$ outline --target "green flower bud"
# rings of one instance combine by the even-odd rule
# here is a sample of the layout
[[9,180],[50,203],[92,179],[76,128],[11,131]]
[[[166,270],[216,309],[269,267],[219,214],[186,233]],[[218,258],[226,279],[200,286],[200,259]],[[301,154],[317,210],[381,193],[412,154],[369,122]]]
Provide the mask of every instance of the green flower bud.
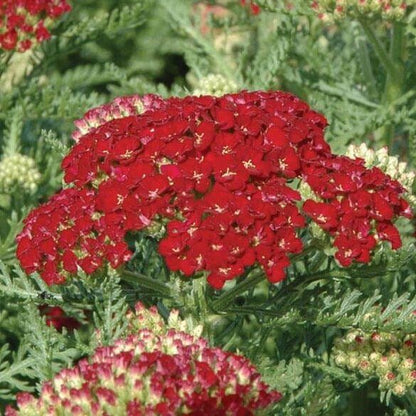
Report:
[[404,384],[407,388],[411,388],[415,386],[416,384],[416,370],[402,370],[401,372],[401,376]]
[[36,167],[35,161],[28,156],[16,153],[11,155],[5,156],[0,162],[0,192],[9,193],[15,188],[25,193],[35,193],[39,184],[41,179],[41,175]]
[[361,344],[363,340],[362,333],[361,331],[355,330],[350,332],[346,335],[345,340],[348,344]]
[[[366,378],[378,377],[379,381],[379,389],[382,391],[388,391],[397,396],[401,396],[405,394],[408,389],[413,388],[416,384],[416,359],[414,356],[414,344],[416,341],[416,334],[392,334],[384,332],[379,332],[367,333],[359,329],[351,329],[344,336],[334,339],[333,360],[334,364],[338,366],[349,370]],[[374,314],[369,312],[371,316]]]
[[406,392],[407,389],[406,388],[405,384],[402,382],[398,382],[393,386],[392,390],[393,394],[394,394],[397,396],[403,396]]
[[384,355],[382,356],[381,356],[379,361],[377,362],[379,363],[375,363],[376,371],[381,373],[385,373],[388,370],[392,368],[391,363],[388,356]]
[[358,369],[359,363],[361,362],[361,358],[358,352],[352,352],[347,355],[347,359],[346,364],[347,368],[351,370],[354,370]]
[[402,360],[399,366],[399,368],[405,369],[409,370],[414,368],[415,362],[412,358],[407,358],[403,360]]
[[395,374],[391,371],[387,371],[380,377],[379,388],[381,390],[388,390],[393,388],[396,384],[397,378]]
[[379,363],[381,359],[382,356],[381,353],[377,352],[372,352],[369,356],[370,361],[374,364]]
[[334,357],[334,361],[337,366],[342,367],[346,367],[347,365],[348,355],[345,353],[340,351],[336,353],[336,354]]
[[193,92],[193,95],[211,95],[220,97],[228,93],[237,92],[238,88],[236,83],[232,80],[226,78],[221,75],[217,74],[210,74],[205,77],[199,80],[196,87]]
[[388,356],[391,367],[396,367],[400,364],[402,360],[400,355],[396,349],[392,348],[388,354]]
[[358,367],[359,370],[361,374],[365,375],[363,376],[368,376],[372,374],[373,372],[373,367],[371,363],[368,359],[364,359],[364,356],[363,359],[359,362]]

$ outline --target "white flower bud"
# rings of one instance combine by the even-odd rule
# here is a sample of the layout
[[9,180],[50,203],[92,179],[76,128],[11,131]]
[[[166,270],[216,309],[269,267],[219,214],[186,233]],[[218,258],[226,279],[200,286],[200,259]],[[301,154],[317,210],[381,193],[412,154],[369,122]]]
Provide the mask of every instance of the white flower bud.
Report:
[[[360,158],[364,159],[366,168],[377,167],[393,179],[401,183],[404,188],[408,191],[412,191],[411,190],[416,173],[412,171],[406,171],[407,167],[406,162],[399,162],[397,157],[388,155],[388,147],[383,147],[375,152],[367,147],[367,146],[364,142],[358,146],[350,145],[345,155],[352,158]],[[404,196],[412,206],[414,206],[412,201],[411,203],[412,195],[408,194]]]
[[14,154],[3,157],[0,163],[0,192],[9,193],[15,188],[26,193],[35,193],[41,178],[41,175],[36,167],[35,161],[31,158],[25,155],[19,154]]
[[394,394],[397,396],[402,396],[406,393],[406,389],[407,390],[405,386],[402,382],[398,382],[393,386],[392,390],[393,394]]
[[348,357],[345,353],[341,352],[339,352],[335,355],[334,360],[335,364],[340,367],[344,367],[347,365],[347,361]]
[[199,80],[198,84],[194,90],[193,95],[207,95],[220,96],[224,95],[228,93],[236,92],[238,88],[236,83],[232,80],[226,78],[221,75],[217,74],[210,74],[205,77]]

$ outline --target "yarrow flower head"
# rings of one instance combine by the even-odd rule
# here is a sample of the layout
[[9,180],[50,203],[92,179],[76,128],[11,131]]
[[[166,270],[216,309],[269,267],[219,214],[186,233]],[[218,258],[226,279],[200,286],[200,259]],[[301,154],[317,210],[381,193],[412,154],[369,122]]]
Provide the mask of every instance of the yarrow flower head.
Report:
[[219,74],[210,74],[205,77],[201,78],[198,82],[196,87],[193,92],[193,95],[205,95],[220,96],[237,91],[237,84],[232,80],[228,79],[223,76]]
[[397,396],[402,396],[416,385],[416,334],[407,334],[396,331],[395,333],[379,332],[366,332],[360,329],[354,329],[349,331],[342,337],[335,339],[335,346],[332,352],[332,357],[336,365],[347,370],[355,373],[367,378],[374,377],[379,380],[379,391],[384,392],[389,391]]
[[162,334],[143,328],[132,334],[115,342],[113,346],[99,347],[89,359],[84,359],[72,368],[63,370],[50,381],[44,384],[39,399],[25,392],[17,395],[18,410],[9,407],[6,411],[6,416],[55,414],[66,415],[167,415],[188,414],[231,415],[254,415],[280,400],[282,394],[271,390],[261,379],[260,375],[246,358],[215,348],[210,347],[205,339],[195,337],[189,334],[171,329]]
[[5,156],[0,161],[0,192],[9,193],[15,188],[26,193],[32,193],[36,192],[38,186],[41,178],[41,175],[36,167],[35,161],[28,156],[17,153]]
[[363,160],[334,155],[322,136],[327,120],[293,95],[282,92],[241,92],[220,97],[210,96],[162,99],[156,96],[143,96],[144,112],[97,123],[96,127],[87,127],[63,162],[66,183],[73,183],[73,188],[64,190],[30,214],[18,239],[17,255],[27,273],[38,271],[48,284],[61,283],[80,268],[90,275],[107,261],[114,268],[128,260],[131,254],[124,240],[126,233],[154,228],[155,221],[163,221],[167,231],[159,245],[159,250],[170,270],[182,272],[186,276],[207,271],[209,284],[220,289],[226,281],[241,275],[246,267],[257,265],[263,268],[269,281],[275,283],[285,278],[285,268],[290,265],[289,254],[301,252],[303,246],[296,230],[305,226],[305,219],[299,208],[301,195],[287,183],[296,177],[307,183],[318,199],[303,201],[302,212],[330,235],[337,250],[336,257],[344,267],[355,261],[368,262],[378,240],[388,240],[395,249],[401,245],[400,237],[392,222],[398,216],[412,216],[408,203],[401,196],[405,189],[378,168],[366,169]]
[[[369,148],[363,143],[359,145],[350,145],[345,155],[350,158],[356,160],[358,159],[363,161],[366,168],[371,169],[375,168],[380,170],[403,187],[402,197],[414,208],[416,207],[416,198],[411,192],[415,176],[415,172],[408,170],[406,162],[400,162],[396,156],[389,156],[387,146],[375,151]],[[325,227],[318,229],[316,223],[311,223],[309,226],[310,231],[314,238],[320,240],[324,243],[323,250],[329,254],[334,252],[334,248],[328,238],[327,234],[322,232]],[[311,200],[318,203],[323,201],[312,189],[308,182],[303,182],[298,188],[303,200]]]
[[63,14],[72,9],[66,0],[0,0],[0,48],[7,50],[16,50],[22,52],[30,48],[34,42],[41,42],[50,38],[50,33],[47,28],[52,21]]
[[370,19],[379,16],[387,20],[400,20],[404,18],[408,9],[416,5],[416,0],[314,0],[312,3],[312,7],[323,21],[331,22],[335,20],[339,20],[348,16],[353,18],[362,17],[368,18]]

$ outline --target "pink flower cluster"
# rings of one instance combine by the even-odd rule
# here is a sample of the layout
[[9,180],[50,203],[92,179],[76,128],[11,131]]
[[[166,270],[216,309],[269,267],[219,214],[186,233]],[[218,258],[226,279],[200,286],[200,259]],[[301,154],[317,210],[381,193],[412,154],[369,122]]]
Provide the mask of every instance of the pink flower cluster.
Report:
[[147,329],[142,329],[138,333],[116,341],[113,346],[98,348],[91,358],[82,360],[72,368],[63,370],[50,381],[44,384],[39,399],[27,393],[17,394],[18,411],[9,407],[6,411],[6,416],[49,414],[72,415],[126,415],[130,416],[151,415],[173,416],[178,414],[223,416],[228,415],[253,415],[281,399],[281,394],[276,391],[271,391],[248,360],[241,356],[229,353],[217,348],[211,348],[204,339],[194,337],[183,332],[170,330],[165,334],[159,336]]
[[33,40],[40,42],[50,38],[50,33],[45,26],[45,19],[53,20],[72,9],[66,0],[0,0],[0,48],[7,50],[12,50],[17,49],[20,53],[31,47]]
[[76,129],[72,135],[73,140],[77,142],[84,135],[105,123],[112,120],[139,114],[150,108],[155,106],[157,100],[151,96],[145,96],[141,97],[136,95],[125,97],[118,97],[108,104],[97,107],[90,110],[80,119],[74,122]]
[[[76,273],[78,267],[91,274],[107,259],[114,268],[126,261],[130,254],[124,241],[126,233],[145,229],[162,217],[168,222],[166,235],[160,243],[159,249],[170,269],[189,276],[201,271],[209,271],[208,280],[214,288],[221,288],[226,281],[242,274],[245,268],[257,264],[261,265],[270,281],[277,282],[284,278],[290,254],[301,252],[303,245],[296,232],[305,225],[305,220],[299,209],[300,194],[288,184],[297,177],[310,185],[320,203],[309,199],[302,206],[306,214],[334,237],[338,260],[346,267],[353,261],[368,262],[377,240],[388,240],[395,249],[400,246],[400,237],[392,222],[397,216],[411,216],[410,208],[402,197],[403,187],[377,168],[367,169],[361,159],[354,160],[332,154],[323,136],[326,120],[293,95],[282,92],[242,92],[217,98],[212,96],[161,99],[155,96],[142,97],[144,113],[115,119],[100,125],[90,120],[82,138],[77,132],[77,143],[63,161],[66,182],[75,186],[63,191],[30,214],[18,239],[17,255],[27,273],[38,271],[48,284],[62,283],[67,275]],[[112,112],[111,106],[94,111],[98,113]]]

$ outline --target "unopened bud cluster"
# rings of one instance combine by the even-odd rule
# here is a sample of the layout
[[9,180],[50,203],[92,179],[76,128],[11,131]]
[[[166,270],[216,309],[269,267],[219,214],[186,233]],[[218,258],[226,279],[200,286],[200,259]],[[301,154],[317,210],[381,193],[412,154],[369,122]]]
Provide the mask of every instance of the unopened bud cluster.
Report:
[[359,158],[363,159],[367,168],[377,167],[387,174],[393,179],[398,181],[409,193],[404,195],[408,201],[412,206],[416,206],[416,197],[410,194],[414,181],[416,174],[414,171],[407,170],[407,162],[399,162],[399,159],[395,156],[390,156],[388,153],[388,148],[384,147],[376,151],[369,148],[363,143],[358,146],[354,145],[349,145],[346,155],[349,157],[354,159]]
[[16,153],[8,156],[3,157],[0,161],[0,192],[4,193],[8,193],[17,188],[22,191],[28,193],[35,193],[41,178],[41,175],[36,167],[35,161],[28,156]]
[[246,358],[209,346],[206,340],[177,330],[164,328],[163,322],[154,309],[147,312],[140,303],[136,308],[136,313],[131,313],[128,317],[132,325],[134,320],[138,320],[137,326],[152,325],[154,327],[137,329],[135,333],[119,339],[112,346],[98,347],[92,357],[80,361],[72,368],[62,370],[51,381],[44,383],[39,399],[28,393],[21,393],[17,395],[18,410],[6,408],[6,416],[59,415],[63,416],[82,415],[181,415],[185,414],[236,415],[254,415],[281,399],[281,393],[271,390],[261,379],[260,375]]
[[408,9],[416,4],[416,0],[328,0],[314,0],[312,3],[312,8],[317,12],[319,17],[324,21],[329,23],[334,21],[341,20],[347,17],[358,18],[363,18],[363,17],[371,19],[377,17],[387,20],[400,20],[404,18]]
[[128,322],[127,331],[128,335],[136,333],[142,329],[151,328],[154,333],[158,335],[166,334],[171,329],[187,333],[194,336],[199,337],[202,333],[203,328],[202,325],[197,325],[189,319],[183,320],[180,318],[178,310],[171,310],[166,324],[158,312],[156,307],[152,306],[151,308],[147,309],[142,303],[138,302],[135,307],[135,311],[129,311],[126,316]]
[[416,367],[415,356],[416,334],[405,335],[398,333],[395,334],[383,332],[377,332],[367,333],[359,329],[350,330],[345,336],[335,340],[335,346],[333,350],[333,359],[336,365],[353,372],[357,373],[366,378],[379,378],[379,391],[390,391],[397,396],[401,396],[416,385]]
[[210,74],[205,77],[201,78],[198,82],[197,86],[194,90],[193,95],[199,96],[202,95],[222,96],[228,93],[236,92],[238,88],[236,83],[232,80],[226,78],[221,75],[217,74]]

